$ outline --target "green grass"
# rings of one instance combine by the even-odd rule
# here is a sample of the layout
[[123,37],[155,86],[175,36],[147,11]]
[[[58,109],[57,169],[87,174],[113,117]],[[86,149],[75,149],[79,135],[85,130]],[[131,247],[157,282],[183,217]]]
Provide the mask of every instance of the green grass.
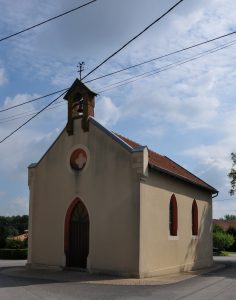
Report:
[[232,254],[236,254],[236,252],[224,251],[222,252],[226,255]]

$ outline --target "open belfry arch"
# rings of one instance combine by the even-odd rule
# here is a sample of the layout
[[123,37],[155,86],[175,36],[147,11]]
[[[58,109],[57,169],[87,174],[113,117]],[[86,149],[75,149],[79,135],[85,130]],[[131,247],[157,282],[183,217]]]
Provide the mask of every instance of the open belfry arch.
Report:
[[211,233],[212,215],[212,197],[218,194],[217,190],[167,157],[159,154],[123,136],[110,131],[97,121],[94,114],[96,93],[92,91],[77,78],[64,97],[68,104],[68,119],[65,128],[38,162],[29,166],[30,212],[28,266],[32,268],[78,268],[94,273],[104,273],[124,276],[145,277],[206,267],[212,265],[212,237]]

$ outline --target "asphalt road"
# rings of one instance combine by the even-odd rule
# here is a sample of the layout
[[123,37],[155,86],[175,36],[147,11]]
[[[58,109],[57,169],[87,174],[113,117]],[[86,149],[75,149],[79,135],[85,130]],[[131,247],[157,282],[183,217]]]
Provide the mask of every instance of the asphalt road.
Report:
[[230,257],[217,258],[217,260],[227,263],[227,267],[218,271],[194,277],[190,279],[174,284],[154,286],[130,286],[108,285],[95,284],[76,282],[62,282],[46,279],[30,278],[26,278],[7,275],[3,272],[9,267],[20,266],[24,262],[6,261],[0,261],[0,300],[17,299],[18,300],[45,299],[56,300],[64,299],[68,300],[73,299],[81,299],[85,300],[90,299],[102,300],[119,299],[133,299],[178,300],[208,300],[212,299],[217,300],[231,300],[236,299],[236,256],[228,256]]

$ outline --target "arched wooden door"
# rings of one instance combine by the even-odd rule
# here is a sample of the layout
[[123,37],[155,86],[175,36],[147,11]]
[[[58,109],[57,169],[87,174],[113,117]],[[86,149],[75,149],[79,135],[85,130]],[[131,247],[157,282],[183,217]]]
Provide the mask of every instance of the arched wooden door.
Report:
[[67,266],[72,267],[83,268],[87,268],[87,259],[89,252],[89,217],[87,209],[81,201],[77,201],[77,202],[70,214],[68,222],[67,237],[67,249],[66,253],[67,259]]

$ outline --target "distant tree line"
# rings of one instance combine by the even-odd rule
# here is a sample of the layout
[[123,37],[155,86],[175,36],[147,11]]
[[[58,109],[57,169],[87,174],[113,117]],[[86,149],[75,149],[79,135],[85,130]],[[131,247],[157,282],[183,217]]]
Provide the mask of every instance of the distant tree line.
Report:
[[232,215],[228,214],[223,217],[225,218],[220,218],[220,220],[222,220],[231,221],[236,220],[236,215]]
[[16,215],[18,216],[5,217],[7,216],[0,216],[0,248],[6,248],[7,238],[19,235],[24,233],[28,228],[28,215],[24,215],[22,216]]

